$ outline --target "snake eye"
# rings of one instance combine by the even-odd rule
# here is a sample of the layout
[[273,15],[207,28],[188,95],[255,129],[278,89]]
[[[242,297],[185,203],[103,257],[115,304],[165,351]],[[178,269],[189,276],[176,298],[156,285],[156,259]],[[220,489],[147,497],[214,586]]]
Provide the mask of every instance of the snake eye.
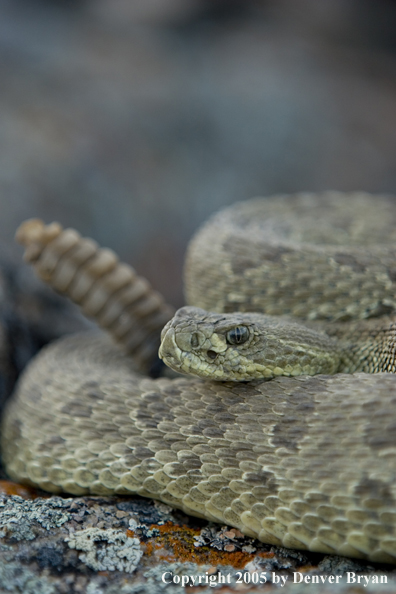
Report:
[[249,336],[249,331],[247,327],[243,326],[237,326],[232,329],[228,331],[226,335],[226,339],[229,344],[236,345],[243,344],[248,340]]

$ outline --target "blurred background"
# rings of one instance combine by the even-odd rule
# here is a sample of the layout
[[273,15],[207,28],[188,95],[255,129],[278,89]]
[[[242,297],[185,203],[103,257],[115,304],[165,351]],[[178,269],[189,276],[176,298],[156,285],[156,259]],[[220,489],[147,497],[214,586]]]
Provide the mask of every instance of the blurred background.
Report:
[[0,0],[0,245],[3,257],[18,262],[23,250],[12,242],[15,230],[22,220],[29,217],[57,220],[111,248],[144,275],[176,306],[182,305],[182,264],[186,243],[198,225],[219,207],[257,195],[323,189],[358,190],[396,194],[396,1],[389,0],[147,0]]

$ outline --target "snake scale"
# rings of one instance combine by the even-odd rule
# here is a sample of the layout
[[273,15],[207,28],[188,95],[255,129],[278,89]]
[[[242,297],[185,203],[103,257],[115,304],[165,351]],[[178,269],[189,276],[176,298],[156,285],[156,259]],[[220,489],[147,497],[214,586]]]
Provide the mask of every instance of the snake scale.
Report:
[[[120,263],[114,253],[55,223],[46,226],[39,220],[26,221],[16,235],[39,276],[57,291],[70,297],[105,330],[66,337],[45,348],[26,369],[3,417],[2,451],[9,476],[52,492],[79,494],[138,494],[160,500],[187,513],[237,527],[247,535],[275,545],[396,563],[396,378],[394,373],[396,288],[396,198],[329,192],[244,201],[214,215],[193,239],[188,249],[185,278],[187,302],[195,307],[183,308],[170,323],[174,311],[131,267]],[[266,362],[260,364],[265,371],[248,382],[238,373],[250,365],[238,349],[255,344],[257,313],[262,312],[272,320],[266,335]],[[158,351],[160,331],[166,322],[160,355],[166,359],[185,346],[187,368],[197,365],[203,378],[183,375],[153,379],[147,373]],[[221,362],[225,352],[231,352],[233,363],[225,363],[235,376],[218,376],[214,382],[201,371]],[[326,366],[313,370],[302,345],[315,354],[319,343],[324,345]],[[281,329],[281,344],[294,355],[292,364],[278,358],[272,328]],[[317,331],[320,339],[299,339],[298,324],[306,324],[308,336]],[[176,322],[181,324],[181,334],[177,335]],[[287,331],[290,316],[293,331]]]

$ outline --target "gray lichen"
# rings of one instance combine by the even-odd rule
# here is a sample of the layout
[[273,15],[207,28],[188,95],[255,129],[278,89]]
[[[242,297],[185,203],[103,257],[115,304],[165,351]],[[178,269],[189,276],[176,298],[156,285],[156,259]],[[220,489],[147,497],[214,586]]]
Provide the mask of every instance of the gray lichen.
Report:
[[70,520],[70,514],[63,509],[70,506],[71,499],[63,499],[55,496],[48,499],[25,500],[18,496],[0,497],[0,537],[12,537],[18,540],[33,540],[36,536],[35,525],[39,524],[47,530],[59,527]]
[[361,562],[356,559],[351,559],[334,555],[335,556],[328,556],[324,557],[322,561],[318,565],[318,570],[324,573],[333,574],[343,574],[347,572],[374,572],[375,570],[373,566],[369,565],[365,562]]
[[135,570],[143,553],[140,547],[139,539],[128,537],[124,532],[113,529],[87,528],[70,534],[65,540],[70,548],[84,552],[79,555],[79,559],[92,569],[97,571],[106,570],[114,571],[116,570],[131,573]]
[[238,529],[225,526],[221,527],[210,522],[207,526],[201,529],[200,535],[194,536],[195,541],[194,546],[197,548],[204,546],[208,546],[215,549],[228,552],[241,551],[248,553],[254,553],[257,549],[254,545],[254,541],[243,535]]
[[56,594],[57,590],[55,584],[50,582],[46,576],[41,576],[17,562],[13,562],[0,560],[0,578],[1,592],[10,592],[13,594],[21,593],[22,594]]

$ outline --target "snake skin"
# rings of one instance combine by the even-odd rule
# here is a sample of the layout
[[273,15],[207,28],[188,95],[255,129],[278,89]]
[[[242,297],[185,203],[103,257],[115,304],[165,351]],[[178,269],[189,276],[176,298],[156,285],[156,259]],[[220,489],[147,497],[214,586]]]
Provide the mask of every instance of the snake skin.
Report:
[[[124,354],[105,333],[70,336],[45,349],[28,368],[4,416],[2,432],[3,454],[9,476],[54,492],[113,494],[137,493],[158,499],[188,513],[238,527],[244,533],[270,543],[300,549],[365,558],[372,561],[396,563],[396,379],[393,373],[278,377],[270,381],[220,382],[187,377],[151,379],[139,371],[142,359],[134,343],[128,350],[137,352],[137,359]],[[197,306],[218,311],[249,310],[349,323],[395,312],[395,260],[396,206],[392,198],[326,193],[245,202],[214,217],[193,240],[187,257],[187,298]],[[19,232],[37,272],[59,291],[79,295],[79,303],[125,346],[117,319],[108,312],[123,308],[139,332],[139,311],[144,311],[145,296],[127,300],[138,277],[130,270],[128,283],[114,286],[105,279],[117,269],[98,274],[92,262],[102,258],[97,250],[84,260],[75,256],[81,239],[66,250],[60,249],[64,230],[50,231],[37,221]],[[289,220],[297,217],[302,212],[295,231],[289,232]],[[165,315],[164,306],[157,300],[156,320]],[[144,326],[154,332],[147,309]],[[67,282],[61,280],[60,269],[68,270]],[[97,290],[103,304],[95,309]],[[392,340],[388,352],[395,352]],[[258,278],[265,272],[261,286]]]

